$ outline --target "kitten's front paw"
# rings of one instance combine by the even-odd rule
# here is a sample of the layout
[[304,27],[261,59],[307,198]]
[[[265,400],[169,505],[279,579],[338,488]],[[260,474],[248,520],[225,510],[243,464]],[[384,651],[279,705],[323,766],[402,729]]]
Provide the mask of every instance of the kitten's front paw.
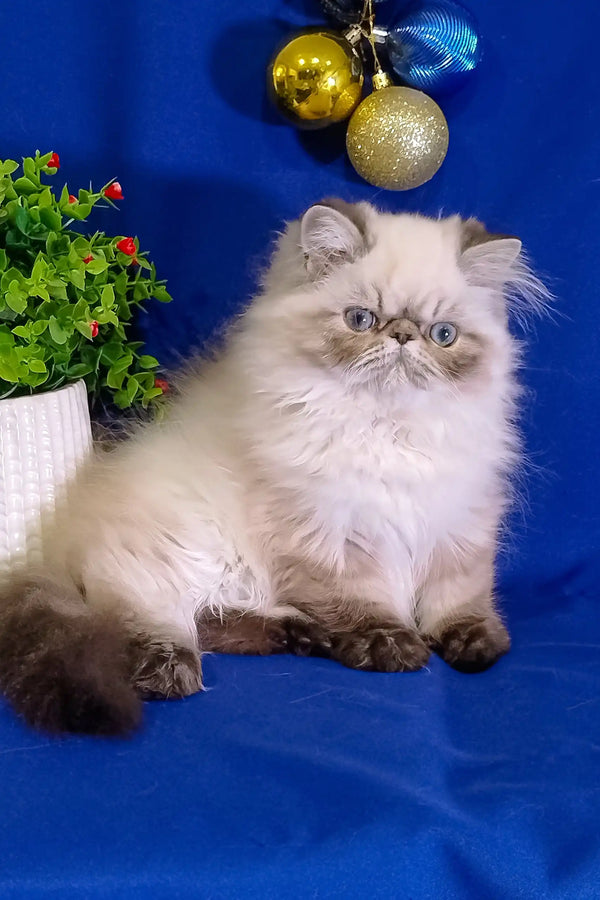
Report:
[[332,650],[332,640],[330,634],[321,626],[315,622],[292,618],[283,620],[285,632],[285,645],[282,652],[288,652],[300,656],[307,656],[330,657]]
[[448,625],[434,645],[436,652],[452,667],[462,672],[471,673],[483,671],[491,666],[510,649],[510,638],[506,629],[497,617],[482,617],[472,616]]
[[177,698],[188,696],[202,689],[202,678],[200,656],[195,650],[167,641],[158,641],[138,639],[131,644],[132,674],[132,683],[145,697],[158,699]]
[[425,665],[430,655],[430,650],[414,629],[394,625],[390,626],[380,625],[358,632],[335,636],[332,657],[348,667],[370,671],[388,672],[399,672],[416,671]]

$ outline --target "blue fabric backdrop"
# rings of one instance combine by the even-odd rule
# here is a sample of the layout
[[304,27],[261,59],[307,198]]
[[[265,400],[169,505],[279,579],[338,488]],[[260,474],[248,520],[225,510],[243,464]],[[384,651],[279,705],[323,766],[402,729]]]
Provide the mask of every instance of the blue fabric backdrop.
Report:
[[0,711],[0,897],[237,898],[561,898],[600,898],[600,623],[597,610],[600,532],[597,456],[599,392],[598,268],[600,224],[600,82],[597,65],[600,7],[592,0],[470,1],[485,34],[485,60],[470,87],[444,104],[452,135],[447,161],[432,182],[408,194],[384,194],[359,181],[343,156],[343,131],[302,135],[276,120],[263,98],[264,65],[276,40],[292,26],[321,21],[317,4],[300,0],[177,0],[131,0],[127,3],[31,0],[2,6],[0,157],[19,157],[38,149],[59,151],[70,188],[119,176],[125,194],[120,213],[98,213],[97,226],[141,236],[177,299],[172,306],[152,308],[144,325],[152,350],[171,362],[218,327],[249,293],[268,238],[279,223],[325,195],[375,199],[390,209],[474,213],[496,230],[518,233],[559,298],[559,315],[534,327],[524,376],[529,389],[525,423],[532,475],[500,568],[504,603],[515,643],[512,653],[486,674],[463,677],[434,658],[428,671],[406,676],[355,673],[321,659],[209,657],[204,664],[209,693],[180,702],[148,705],[145,730],[130,741],[50,740],[26,731],[3,705]]

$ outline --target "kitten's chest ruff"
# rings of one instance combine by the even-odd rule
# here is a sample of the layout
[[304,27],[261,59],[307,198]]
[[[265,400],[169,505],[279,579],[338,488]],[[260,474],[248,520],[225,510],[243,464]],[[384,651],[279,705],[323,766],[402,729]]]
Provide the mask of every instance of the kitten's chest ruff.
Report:
[[494,479],[493,450],[485,445],[490,438],[485,428],[480,427],[479,442],[474,441],[474,424],[464,417],[439,417],[411,421],[375,416],[365,428],[342,427],[332,439],[321,476],[317,478],[311,491],[313,502],[327,511],[333,528],[343,531],[351,540],[356,534],[374,544],[410,546],[411,551],[428,553],[438,543],[452,534],[464,533],[475,510],[485,501]]

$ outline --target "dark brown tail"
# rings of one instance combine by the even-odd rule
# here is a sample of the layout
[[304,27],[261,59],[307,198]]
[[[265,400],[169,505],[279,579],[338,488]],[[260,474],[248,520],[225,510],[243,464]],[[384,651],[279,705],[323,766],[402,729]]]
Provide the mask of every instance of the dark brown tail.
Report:
[[17,712],[31,726],[50,733],[73,732],[100,735],[123,735],[132,731],[141,720],[141,702],[129,679],[128,644],[122,627],[113,618],[88,608],[77,590],[45,577],[14,580],[0,589],[0,689]]

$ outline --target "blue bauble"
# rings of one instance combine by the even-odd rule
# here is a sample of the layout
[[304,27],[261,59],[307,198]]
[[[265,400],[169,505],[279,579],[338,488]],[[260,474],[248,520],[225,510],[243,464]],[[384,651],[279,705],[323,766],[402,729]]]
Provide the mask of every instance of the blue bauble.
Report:
[[[321,0],[321,5],[328,16],[336,22],[347,24],[355,24],[361,21],[364,4],[364,0]],[[388,3],[388,0],[374,0],[375,12],[377,13],[377,8]]]
[[429,93],[442,93],[458,87],[464,79],[477,65],[481,57],[481,42],[475,18],[468,10],[452,0],[432,0],[414,7],[391,27],[387,29],[385,43],[388,59],[394,71],[404,84]]

